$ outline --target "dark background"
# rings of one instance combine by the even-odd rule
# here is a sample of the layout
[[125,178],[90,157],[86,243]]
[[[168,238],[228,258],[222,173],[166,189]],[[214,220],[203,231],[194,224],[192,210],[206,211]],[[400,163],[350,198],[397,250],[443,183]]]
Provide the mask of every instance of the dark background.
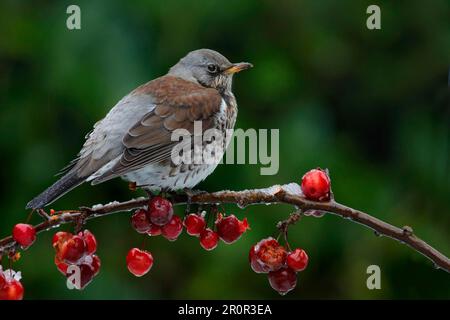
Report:
[[[8,235],[13,225],[26,219],[28,213],[23,209],[27,201],[55,181],[54,174],[71,160],[80,149],[85,134],[120,98],[139,85],[163,74],[188,51],[204,47],[218,50],[233,61],[251,61],[256,68],[235,77],[234,91],[239,103],[238,128],[280,128],[280,170],[276,176],[259,176],[260,165],[222,165],[198,188],[211,190],[259,187],[300,180],[304,171],[317,166],[330,168],[337,200],[399,226],[408,224],[422,237],[446,254],[450,254],[449,228],[450,224],[450,121],[448,75],[450,52],[450,6],[447,0],[417,1],[241,1],[94,1],[4,1],[0,2],[0,148],[1,152],[0,237]],[[254,206],[243,210],[230,206],[227,211],[249,219],[252,229],[231,247],[221,243],[216,251],[205,252],[195,239],[184,234],[173,244],[160,237],[146,240],[146,246],[156,259],[153,268],[144,278],[135,278],[126,270],[125,257],[128,248],[141,245],[142,237],[132,230],[126,213],[91,221],[88,226],[97,236],[102,266],[101,274],[82,292],[69,291],[53,263],[54,252],[50,244],[51,232],[39,235],[37,242],[13,267],[22,270],[27,299],[59,298],[72,299],[237,298],[281,298],[270,287],[265,276],[253,273],[247,262],[247,253],[253,243],[274,233],[276,222],[286,217],[292,209],[286,206]],[[377,238],[370,230],[329,214],[321,219],[305,218],[290,232],[291,245],[304,247],[310,255],[310,265],[299,277],[297,289],[281,299],[306,298],[385,298],[450,298],[449,274],[434,269],[431,262],[403,245],[385,238]],[[85,184],[51,206],[61,209],[136,197],[120,179],[94,187]],[[82,30],[71,31],[66,28],[66,6],[77,3],[81,7]],[[371,31],[366,28],[366,9],[371,3],[381,6],[382,30]],[[366,267],[372,264],[380,265],[382,273],[382,290],[366,289]]]

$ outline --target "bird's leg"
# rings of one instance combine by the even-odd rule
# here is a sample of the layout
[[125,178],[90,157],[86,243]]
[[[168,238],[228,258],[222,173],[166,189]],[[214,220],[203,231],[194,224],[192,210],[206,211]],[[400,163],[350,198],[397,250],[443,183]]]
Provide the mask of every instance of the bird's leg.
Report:
[[[188,214],[190,210],[192,202],[192,197],[199,194],[206,193],[205,191],[197,190],[193,190],[190,188],[183,188],[181,191],[185,193],[187,197],[185,214]],[[201,204],[199,204],[197,210],[200,213],[202,210],[203,209]]]
[[149,200],[152,199],[153,195],[154,196],[152,192],[148,189],[144,189],[145,193],[146,192],[149,199]]
[[187,215],[190,213],[191,209],[192,202],[191,195],[192,190],[188,188],[184,188],[176,191],[177,194],[184,193],[185,193],[187,197],[185,211],[185,215]]
[[167,198],[172,196],[172,194],[169,189],[170,188],[161,188],[160,192],[160,196],[164,198]]
[[190,213],[191,205],[191,200],[190,196],[187,196],[186,206],[185,211],[185,215],[188,215]]

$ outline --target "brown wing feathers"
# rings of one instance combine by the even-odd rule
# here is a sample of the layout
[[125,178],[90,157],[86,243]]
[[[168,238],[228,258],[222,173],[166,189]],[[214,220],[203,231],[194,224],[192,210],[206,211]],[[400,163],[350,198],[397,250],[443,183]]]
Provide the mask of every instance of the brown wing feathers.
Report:
[[215,116],[220,110],[222,98],[216,89],[210,89],[182,79],[169,76],[165,76],[150,82],[136,89],[132,94],[149,94],[154,98],[155,108],[144,116],[141,120],[131,127],[123,139],[124,150],[121,159],[109,171],[92,181],[95,184],[143,167],[150,163],[158,163],[170,159],[172,147],[178,142],[171,142],[171,135],[174,130],[181,128],[186,129],[192,134],[194,127],[194,121],[202,120],[202,129],[205,130],[214,126],[215,122]]

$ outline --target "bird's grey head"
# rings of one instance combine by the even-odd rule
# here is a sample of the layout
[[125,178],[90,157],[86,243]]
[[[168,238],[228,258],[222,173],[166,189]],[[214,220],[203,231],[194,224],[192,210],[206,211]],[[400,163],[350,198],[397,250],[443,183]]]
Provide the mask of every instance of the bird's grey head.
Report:
[[233,75],[238,72],[252,67],[252,64],[244,62],[238,63],[232,63],[226,58],[218,52],[208,49],[199,49],[189,53],[170,69],[168,74],[199,83],[203,86],[217,89],[221,92],[230,91],[231,89]]

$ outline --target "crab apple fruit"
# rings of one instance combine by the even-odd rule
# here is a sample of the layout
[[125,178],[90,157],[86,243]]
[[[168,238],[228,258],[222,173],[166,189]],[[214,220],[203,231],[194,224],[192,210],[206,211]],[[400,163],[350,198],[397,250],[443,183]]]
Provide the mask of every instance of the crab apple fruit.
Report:
[[91,270],[94,276],[95,276],[99,273],[101,265],[101,261],[99,257],[97,255],[93,254],[94,255],[89,255],[85,257],[83,261],[80,265],[87,265],[91,267]]
[[55,233],[52,239],[52,244],[55,249],[59,250],[60,245],[68,240],[73,237],[73,234],[72,234],[68,232],[60,231],[56,233]]
[[205,229],[206,223],[204,217],[200,215],[196,214],[190,214],[185,217],[184,222],[184,226],[186,227],[186,231],[189,235],[194,236],[199,236],[201,232]]
[[243,233],[247,230],[249,226],[246,218],[242,221],[238,220],[234,215],[230,215],[225,217],[220,217],[216,222],[217,232],[219,236],[225,243],[230,244],[238,240]]
[[183,223],[180,217],[176,215],[173,215],[172,219],[166,224],[161,228],[162,234],[165,238],[171,241],[175,241],[179,236],[181,233],[183,229]]
[[78,266],[80,270],[80,279],[78,284],[75,280],[72,283],[74,284],[75,288],[79,290],[83,290],[93,279],[95,277],[95,273],[94,272],[93,267],[88,264],[80,264],[82,265],[78,265]]
[[73,234],[72,234],[68,232],[60,231],[56,233],[55,233],[52,239],[52,246],[54,247],[57,256],[60,256],[61,250],[63,246],[67,241],[73,237]]
[[79,233],[79,237],[80,236],[84,239],[86,246],[86,254],[90,255],[96,252],[97,246],[97,242],[95,236],[88,230],[84,230],[84,231]]
[[69,266],[68,264],[62,261],[61,260],[57,254],[56,253],[54,260],[54,262],[58,270],[64,275],[66,275],[67,271],[67,270]]
[[150,229],[147,232],[148,235],[151,236],[156,236],[161,235],[162,231],[161,226],[157,226],[157,225],[151,223],[150,225]]
[[286,258],[286,262],[289,267],[296,272],[302,271],[307,268],[308,262],[308,255],[303,249],[297,248],[295,250],[288,254]]
[[[100,259],[95,255],[91,255],[93,256],[88,256],[84,259],[83,263],[69,267],[66,272],[66,276],[76,289],[81,290],[85,288],[93,279],[99,272],[101,264]],[[73,277],[74,273],[77,272],[75,268],[80,268],[78,269],[79,275],[79,280],[75,277]]]
[[59,256],[62,261],[71,264],[75,264],[79,262],[81,258],[85,255],[86,251],[86,244],[83,238],[77,235],[64,242],[60,245]]
[[151,225],[151,224],[147,216],[147,211],[143,209],[139,209],[132,215],[131,220],[131,224],[134,229],[139,233],[145,233],[150,229]]
[[136,248],[132,248],[128,253],[126,259],[127,266],[129,271],[135,276],[140,277],[146,274],[151,268],[153,264],[153,258],[150,252]]
[[12,280],[6,282],[4,286],[0,289],[0,300],[23,300],[24,288],[20,281],[14,279],[10,279]]
[[284,247],[279,244],[278,241],[272,238],[266,238],[257,243],[254,248],[256,257],[259,263],[266,267],[271,271],[279,270],[283,265],[285,265],[287,253]]
[[95,275],[97,275],[99,273],[101,265],[101,261],[99,257],[96,255],[92,255],[92,260],[91,265],[93,269]]
[[301,186],[303,194],[309,199],[319,201],[325,201],[330,199],[330,187],[331,183],[329,178],[326,172],[319,168],[308,171],[302,178]]
[[217,247],[219,239],[219,235],[215,232],[210,229],[211,228],[205,228],[200,234],[200,244],[205,250],[209,251],[214,249]]
[[279,294],[284,295],[293,289],[294,289],[297,283],[297,277],[296,272],[288,267],[284,267],[278,270],[269,272],[268,276],[269,282],[272,288],[278,292]]
[[255,246],[252,246],[249,252],[249,259],[250,265],[252,269],[255,273],[267,273],[269,272],[271,268],[263,263],[257,258],[255,250]]
[[159,196],[156,196],[149,201],[148,210],[147,212],[149,220],[153,223],[157,225],[162,226],[168,223],[172,219],[173,213],[173,208],[172,203],[168,200]]
[[36,239],[36,231],[32,225],[28,224],[19,223],[14,226],[12,232],[14,240],[20,245],[25,248],[26,248],[32,245]]

